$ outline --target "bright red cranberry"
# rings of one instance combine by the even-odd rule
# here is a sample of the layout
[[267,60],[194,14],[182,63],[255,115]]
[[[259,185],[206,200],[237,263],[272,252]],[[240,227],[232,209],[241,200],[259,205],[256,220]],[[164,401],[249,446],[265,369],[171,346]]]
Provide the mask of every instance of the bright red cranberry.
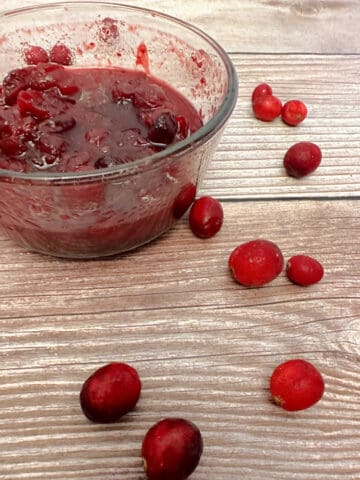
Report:
[[243,244],[234,249],[229,258],[229,267],[235,280],[246,287],[259,287],[273,280],[279,275],[283,268],[284,262],[282,253],[276,244],[268,240],[258,239]]
[[140,396],[141,388],[141,383],[137,371],[132,367],[124,363],[111,363],[96,370],[85,382],[82,387],[80,395],[80,402],[82,410],[86,417],[95,422],[102,423],[114,422],[118,420],[133,409],[137,403]]
[[297,255],[290,258],[287,263],[286,268],[286,272],[289,279],[296,284],[306,286],[314,284],[320,281],[324,274],[324,270],[321,264],[315,259],[311,257],[304,255]]
[[52,47],[52,48],[50,52],[50,61],[61,65],[71,65],[72,63],[72,57],[70,49],[65,45],[63,44],[57,44]]
[[272,95],[272,90],[271,86],[266,83],[262,83],[262,84],[257,85],[253,91],[252,96],[252,103],[254,103],[254,101],[263,96],[270,95]]
[[149,480],[184,480],[188,478],[198,465],[203,451],[203,443],[200,431],[196,425],[184,419],[178,418],[168,418],[159,422],[150,428],[144,438],[142,446],[142,455],[144,463],[144,468]]
[[299,178],[308,175],[317,169],[321,162],[322,156],[321,149],[316,144],[309,142],[299,142],[289,148],[285,155],[283,163],[288,175]]
[[172,211],[175,218],[178,219],[182,217],[194,201],[196,194],[196,188],[194,184],[190,183],[184,186],[181,190],[177,197],[175,198]]
[[219,201],[209,196],[204,196],[195,201],[192,206],[189,215],[189,222],[192,232],[197,236],[201,238],[209,238],[215,235],[221,228],[223,221],[223,210]]
[[297,411],[306,409],[312,406],[322,398],[324,391],[324,381],[319,371],[310,363],[301,359],[292,359],[281,364],[274,370],[270,380],[270,391],[274,402],[286,410],[291,411]]
[[272,121],[281,114],[282,105],[280,100],[276,96],[272,95],[264,95],[256,98],[253,103],[253,111],[257,119],[264,121],[268,121],[268,122]]
[[159,115],[155,120],[153,124],[149,129],[148,133],[148,137],[151,142],[159,144],[170,144],[174,139],[177,132],[177,122],[175,117],[171,112],[166,112]]
[[307,107],[302,101],[298,100],[290,100],[283,105],[281,112],[282,120],[289,125],[295,126],[302,122],[306,118],[307,114]]
[[49,58],[47,53],[46,50],[39,46],[30,46],[24,50],[24,54],[25,60],[28,65],[36,65],[40,63],[45,63],[49,61]]

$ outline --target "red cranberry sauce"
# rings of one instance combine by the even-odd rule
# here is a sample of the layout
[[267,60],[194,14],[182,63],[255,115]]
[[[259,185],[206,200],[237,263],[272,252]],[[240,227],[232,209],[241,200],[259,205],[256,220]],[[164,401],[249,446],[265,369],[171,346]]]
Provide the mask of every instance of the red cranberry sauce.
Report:
[[148,156],[165,148],[169,145],[182,140],[202,126],[201,118],[189,101],[168,85],[142,72],[115,67],[103,68],[75,68],[49,63],[40,63],[36,65],[13,70],[4,78],[0,94],[0,168],[25,172],[48,170],[52,172],[65,172],[88,171],[126,163]]

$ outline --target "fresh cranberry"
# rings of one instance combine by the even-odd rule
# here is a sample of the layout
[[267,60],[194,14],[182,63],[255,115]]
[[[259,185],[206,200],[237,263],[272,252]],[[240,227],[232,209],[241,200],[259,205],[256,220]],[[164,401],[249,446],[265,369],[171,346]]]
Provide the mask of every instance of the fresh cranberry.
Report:
[[172,211],[175,218],[178,219],[182,217],[194,201],[196,194],[196,188],[194,184],[189,183],[183,186],[180,192],[175,199],[173,205]]
[[189,222],[192,232],[197,236],[201,238],[209,238],[215,235],[221,228],[223,221],[223,210],[219,201],[209,196],[204,196],[195,201],[192,206],[189,215]]
[[268,240],[258,239],[243,244],[234,249],[229,258],[229,267],[235,280],[246,287],[259,287],[273,280],[279,275],[283,268],[284,262],[282,253],[276,244]]
[[288,175],[299,178],[308,175],[317,169],[321,162],[322,156],[321,149],[316,144],[309,142],[299,142],[289,148],[285,155],[283,163]]
[[177,130],[177,122],[175,117],[171,112],[166,112],[159,115],[154,122],[154,124],[149,128],[148,135],[149,140],[154,143],[161,144],[170,144],[174,140]]
[[198,465],[203,451],[203,443],[201,433],[197,426],[187,420],[180,418],[167,418],[159,422],[151,427],[145,436],[142,445],[142,455],[144,463],[144,468],[149,480],[184,480],[188,478]]
[[22,114],[30,114],[36,118],[41,119],[47,119],[53,116],[62,114],[67,110],[68,104],[65,99],[59,96],[56,91],[52,91],[50,90],[43,92],[31,89],[23,90],[18,94],[17,101],[18,108]]
[[45,63],[49,61],[49,58],[47,53],[42,47],[38,46],[30,46],[24,50],[24,54],[25,60],[28,65],[36,65],[40,63]]
[[65,45],[63,44],[57,44],[52,47],[52,48],[50,52],[50,61],[61,65],[71,65],[72,63],[72,57],[70,49]]
[[282,120],[289,125],[295,126],[302,122],[306,118],[307,114],[307,107],[302,101],[298,100],[290,100],[283,105],[281,112]]
[[253,91],[252,96],[252,103],[253,103],[259,98],[263,96],[270,95],[272,95],[272,90],[271,86],[266,83],[262,83],[262,84],[257,85]]
[[320,373],[311,363],[301,359],[293,359],[285,362],[276,367],[272,374],[270,381],[270,391],[274,402],[286,410],[291,411],[297,411],[306,409],[312,406],[322,398],[324,391],[324,381]]
[[141,388],[141,383],[137,371],[132,367],[124,363],[111,363],[96,370],[85,382],[82,387],[80,395],[80,402],[82,410],[86,417],[95,422],[104,423],[114,422],[118,420],[133,409],[137,403],[140,396]]
[[255,116],[258,119],[269,122],[272,121],[281,114],[282,104],[278,97],[271,95],[264,95],[256,98],[252,105]]
[[287,263],[286,268],[286,272],[289,279],[296,284],[306,286],[314,284],[320,281],[324,274],[324,270],[320,262],[313,258],[305,255],[297,255],[290,258]]

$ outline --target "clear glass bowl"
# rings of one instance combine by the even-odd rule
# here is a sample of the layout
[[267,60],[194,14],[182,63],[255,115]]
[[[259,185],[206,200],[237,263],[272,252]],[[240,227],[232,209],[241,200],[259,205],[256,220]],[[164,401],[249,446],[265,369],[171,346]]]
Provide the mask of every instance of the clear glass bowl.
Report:
[[69,2],[20,9],[0,14],[0,79],[13,69],[24,65],[23,50],[30,45],[39,45],[48,50],[56,43],[61,42],[72,48],[74,66],[119,66],[131,69],[141,68],[136,63],[136,53],[141,42],[147,46],[151,74],[169,84],[188,98],[202,116],[204,126],[186,139],[151,156],[130,163],[91,172],[63,173],[38,172],[34,173],[21,173],[0,169],[0,225],[5,233],[18,244],[33,251],[69,258],[92,258],[117,254],[137,247],[161,235],[187,210],[199,186],[226,122],[235,106],[237,95],[237,78],[233,65],[224,50],[213,40],[197,28],[158,12],[119,4],[86,2]]

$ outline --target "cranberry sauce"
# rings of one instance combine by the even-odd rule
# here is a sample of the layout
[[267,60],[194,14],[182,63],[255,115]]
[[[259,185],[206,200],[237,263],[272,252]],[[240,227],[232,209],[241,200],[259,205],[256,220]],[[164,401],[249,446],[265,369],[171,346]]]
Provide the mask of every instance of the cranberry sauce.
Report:
[[168,85],[142,72],[115,67],[103,68],[73,68],[50,63],[40,63],[35,66],[29,66],[11,71],[4,79],[0,92],[0,168],[24,172],[48,171],[53,172],[67,172],[88,171],[126,163],[148,156],[165,148],[169,145],[182,140],[202,126],[201,118],[189,101]]

